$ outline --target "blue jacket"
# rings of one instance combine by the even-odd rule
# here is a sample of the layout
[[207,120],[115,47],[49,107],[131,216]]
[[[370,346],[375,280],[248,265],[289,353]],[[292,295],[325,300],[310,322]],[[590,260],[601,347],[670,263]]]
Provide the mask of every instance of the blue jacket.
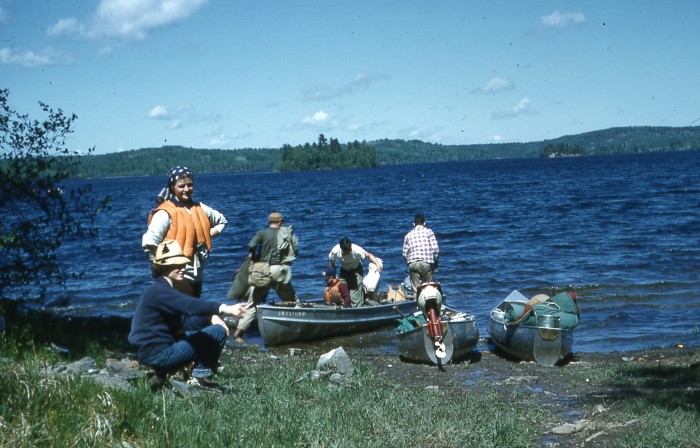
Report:
[[193,298],[174,289],[163,277],[157,277],[144,293],[138,303],[132,320],[131,329],[128,340],[132,344],[138,347],[137,356],[140,361],[148,360],[179,340],[185,329],[183,325],[187,318],[193,316],[202,316],[209,317],[217,313],[222,303]]

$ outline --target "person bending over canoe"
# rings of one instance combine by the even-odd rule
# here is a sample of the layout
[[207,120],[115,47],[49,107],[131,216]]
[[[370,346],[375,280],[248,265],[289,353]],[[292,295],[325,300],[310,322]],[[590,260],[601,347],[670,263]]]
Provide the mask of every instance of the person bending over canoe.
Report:
[[349,238],[343,237],[339,243],[332,248],[328,255],[331,270],[336,273],[336,261],[340,261],[340,271],[338,277],[344,280],[348,287],[350,294],[352,307],[356,307],[366,305],[375,305],[376,302],[372,303],[365,300],[362,281],[364,276],[363,269],[362,260],[367,258],[376,265],[378,274],[382,269],[382,261],[369,252],[357,245],[352,243]]
[[[128,339],[130,343],[137,347],[137,357],[142,364],[152,367],[161,375],[172,373],[194,362],[192,376],[204,385],[211,382],[211,377],[216,371],[221,353],[225,345],[230,330],[218,314],[241,315],[243,304],[228,305],[220,302],[197,299],[179,291],[175,286],[184,281],[185,266],[192,262],[185,256],[179,244],[173,240],[167,240],[157,246],[152,265],[152,273],[154,280],[139,300],[135,310]],[[185,328],[202,328],[195,331],[186,331]],[[207,322],[190,322],[196,320]]]

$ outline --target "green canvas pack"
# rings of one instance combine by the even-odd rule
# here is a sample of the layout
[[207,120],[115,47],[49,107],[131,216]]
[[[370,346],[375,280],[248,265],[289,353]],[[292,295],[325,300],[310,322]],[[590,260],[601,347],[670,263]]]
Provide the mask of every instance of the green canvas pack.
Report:
[[247,257],[236,272],[234,276],[232,284],[227,295],[229,299],[241,300],[245,298],[250,284],[248,283],[250,272],[251,260]]
[[277,248],[281,264],[291,264],[296,259],[297,253],[297,238],[294,234],[291,226],[287,225],[288,226],[282,226],[278,229],[277,236]]
[[399,333],[404,333],[413,329],[421,326],[426,324],[427,322],[425,318],[422,314],[416,315],[418,316],[412,314],[404,317],[396,321],[396,331]]
[[[552,315],[560,318],[560,323],[559,328],[567,330],[574,329],[577,325],[579,320],[578,307],[576,307],[576,312],[563,311],[557,303],[549,301],[533,306],[525,316],[522,316],[526,310],[525,303],[521,302],[509,302],[506,307],[504,321],[505,325],[514,325],[526,327],[537,327],[537,316],[544,315]],[[567,297],[572,301],[571,297],[567,293]],[[568,310],[572,310],[569,306]]]

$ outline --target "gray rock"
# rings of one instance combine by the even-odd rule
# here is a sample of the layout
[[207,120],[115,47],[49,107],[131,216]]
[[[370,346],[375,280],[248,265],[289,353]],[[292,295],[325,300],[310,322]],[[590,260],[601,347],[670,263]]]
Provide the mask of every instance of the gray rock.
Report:
[[584,429],[591,424],[591,420],[582,419],[578,421],[571,423],[566,423],[558,426],[552,429],[551,433],[559,435],[567,435],[575,433],[580,431]]
[[347,378],[351,377],[354,372],[354,365],[349,357],[342,347],[338,347],[325,354],[321,355],[316,368],[318,370],[328,370],[339,373]]

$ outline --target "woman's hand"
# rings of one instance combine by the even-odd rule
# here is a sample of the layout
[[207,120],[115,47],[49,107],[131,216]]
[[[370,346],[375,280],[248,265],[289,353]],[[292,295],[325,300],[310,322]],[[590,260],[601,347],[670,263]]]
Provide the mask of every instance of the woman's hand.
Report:
[[243,303],[238,303],[233,305],[228,305],[222,304],[219,309],[219,314],[227,314],[232,315],[236,317],[240,317],[243,313],[243,311],[245,304]]
[[211,324],[214,325],[219,325],[223,326],[226,330],[226,335],[229,336],[230,332],[228,327],[224,320],[222,319],[217,315],[213,315],[211,318]]

